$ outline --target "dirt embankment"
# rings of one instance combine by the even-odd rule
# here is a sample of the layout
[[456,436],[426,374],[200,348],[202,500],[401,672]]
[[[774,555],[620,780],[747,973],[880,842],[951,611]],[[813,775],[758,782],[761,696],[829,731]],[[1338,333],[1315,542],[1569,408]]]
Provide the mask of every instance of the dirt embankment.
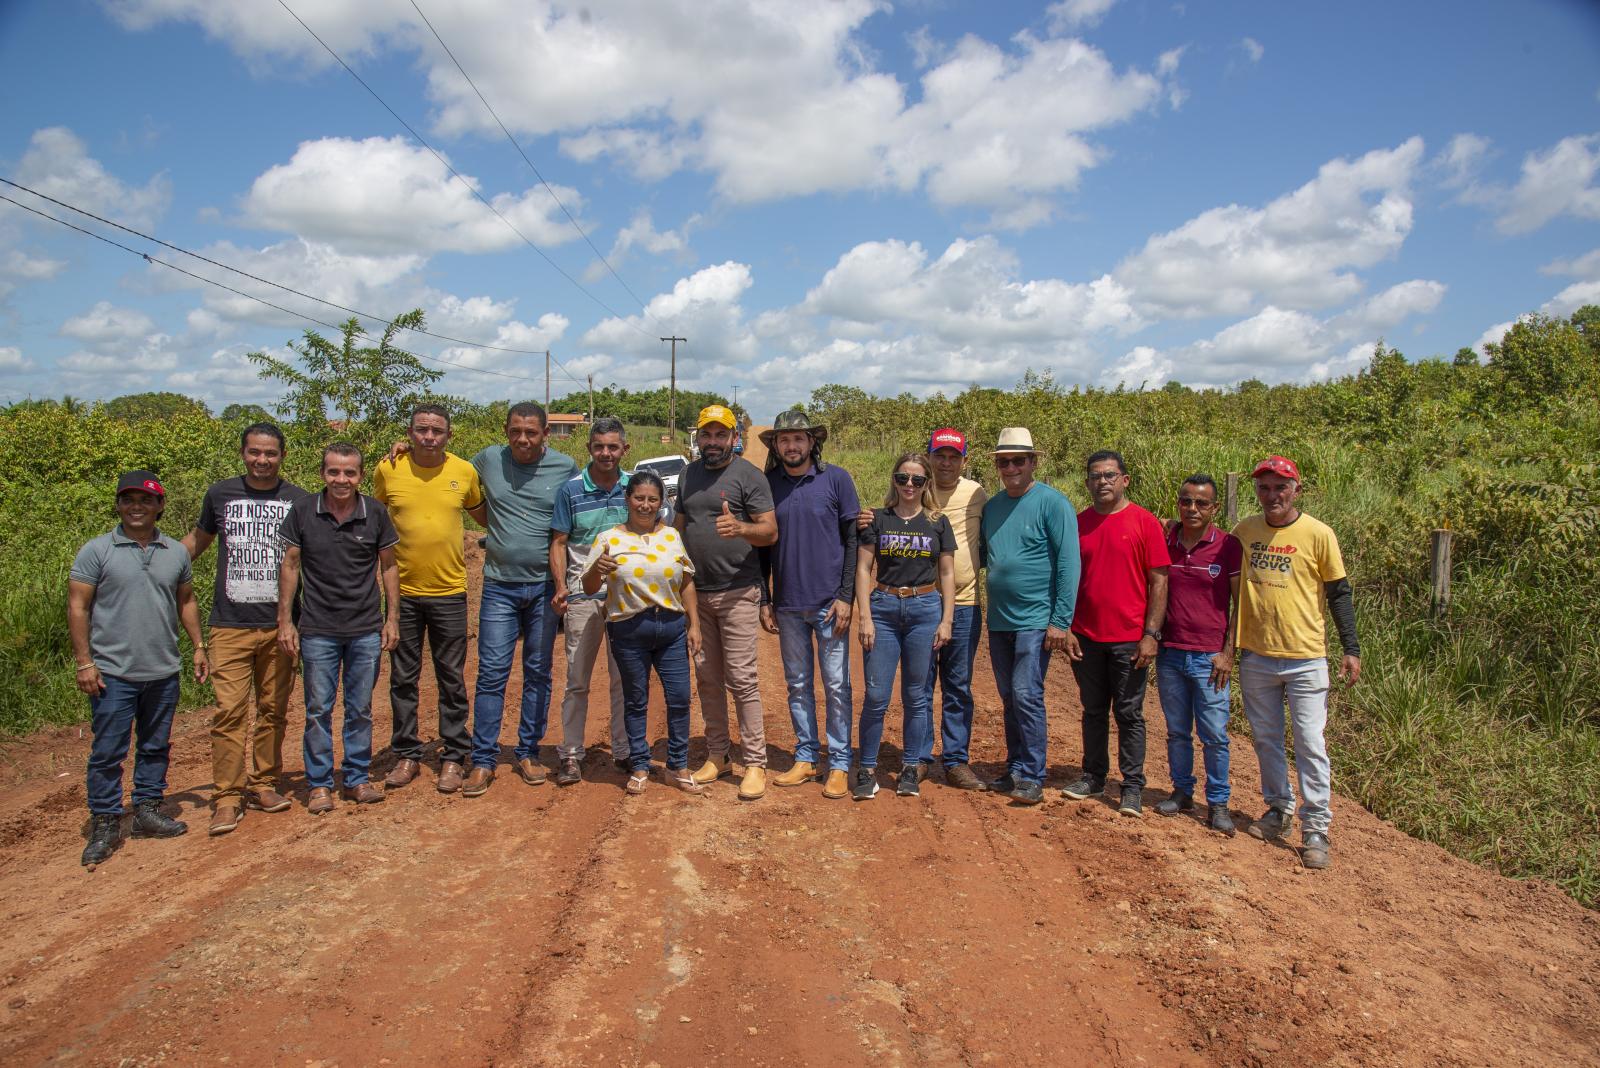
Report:
[[[328,818],[252,813],[233,835],[204,837],[210,770],[206,713],[183,715],[175,731],[170,794],[193,828],[183,840],[130,842],[96,872],[80,869],[85,740],[76,729],[34,737],[0,750],[0,1061],[29,1064],[771,1064],[1440,1065],[1597,1063],[1600,1052],[1600,920],[1548,886],[1508,881],[1404,836],[1352,803],[1335,799],[1335,868],[1309,874],[1289,849],[1211,835],[1192,819],[1121,819],[1108,804],[1051,801],[1034,810],[928,783],[921,798],[827,802],[815,784],[740,804],[726,779],[701,799],[653,785],[642,798],[625,796],[596,715],[583,785],[528,788],[506,770],[482,799],[437,794],[430,774],[376,807],[342,806]],[[1069,672],[1059,663],[1050,672],[1052,786],[1078,771],[1078,707]],[[775,641],[763,638],[763,688],[774,767],[788,767],[793,747]],[[980,654],[975,762],[996,774],[1004,749],[992,679]],[[1255,813],[1259,797],[1252,752],[1235,748],[1235,812]],[[1149,779],[1165,784],[1164,736],[1152,697]],[[291,727],[287,763],[302,805],[298,730]],[[375,702],[380,748],[389,733],[385,676]],[[899,762],[893,710],[883,767]]]

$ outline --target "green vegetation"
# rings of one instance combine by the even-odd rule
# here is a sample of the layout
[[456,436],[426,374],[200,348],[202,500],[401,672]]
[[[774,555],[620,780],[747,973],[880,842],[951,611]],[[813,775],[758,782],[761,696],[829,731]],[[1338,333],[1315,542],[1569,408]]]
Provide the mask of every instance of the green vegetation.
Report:
[[[853,472],[866,500],[880,496],[893,454],[924,445],[932,427],[954,424],[972,435],[974,476],[993,483],[983,452],[1002,426],[1027,425],[1048,454],[1041,474],[1083,504],[1081,459],[1098,447],[1118,448],[1128,457],[1137,501],[1168,515],[1175,488],[1191,472],[1243,472],[1268,451],[1294,456],[1308,481],[1303,506],[1338,531],[1357,591],[1366,672],[1360,686],[1337,690],[1329,728],[1338,786],[1409,832],[1512,875],[1550,878],[1588,906],[1600,905],[1600,651],[1590,617],[1600,598],[1600,403],[1600,309],[1586,308],[1567,320],[1533,317],[1514,326],[1484,364],[1470,351],[1414,364],[1381,344],[1362,374],[1322,385],[1270,387],[1254,379],[1227,391],[1167,387],[1151,392],[1063,389],[1046,374],[1028,374],[1014,391],[972,388],[956,396],[876,398],[849,386],[826,385],[813,392],[809,411],[833,431],[827,454]],[[118,419],[116,404],[91,406],[67,402],[31,402],[0,411],[0,684],[0,735],[83,719],[87,708],[74,688],[63,609],[67,570],[78,545],[111,525],[114,476],[123,469],[148,466],[164,476],[171,504],[162,528],[177,535],[192,525],[207,484],[237,472],[237,434],[256,412],[233,408],[220,420],[193,404]],[[1455,532],[1455,601],[1448,617],[1434,619],[1428,593],[1429,530],[1443,525]],[[454,451],[465,456],[500,439],[507,404],[474,405],[446,399],[455,417]],[[291,423],[287,477],[314,487],[319,447],[337,435],[309,415]],[[402,433],[390,406],[347,409],[326,390],[322,396],[356,418],[338,434],[381,452]],[[617,392],[596,392],[618,404],[634,445],[630,461],[661,454],[659,419],[631,419]],[[679,395],[680,426],[697,406],[727,398]],[[556,412],[585,410],[586,392],[551,405]],[[209,605],[210,566],[196,569],[202,605]],[[581,458],[582,434],[555,446]],[[186,704],[209,699],[205,688],[188,686]],[[1245,482],[1239,511],[1255,510]]]

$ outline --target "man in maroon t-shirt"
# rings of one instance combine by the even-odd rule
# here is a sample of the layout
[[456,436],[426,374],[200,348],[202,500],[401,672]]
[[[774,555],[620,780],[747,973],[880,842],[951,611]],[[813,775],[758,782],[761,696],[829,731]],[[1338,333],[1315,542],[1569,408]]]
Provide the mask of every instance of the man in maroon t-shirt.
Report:
[[1237,605],[1243,553],[1239,539],[1213,525],[1218,503],[1216,483],[1208,474],[1193,474],[1182,484],[1177,499],[1180,522],[1169,524],[1166,543],[1171,563],[1167,613],[1155,671],[1167,732],[1167,748],[1174,793],[1156,806],[1159,814],[1171,816],[1192,810],[1195,786],[1193,736],[1197,729],[1204,751],[1209,827],[1231,837],[1235,828],[1229,812],[1229,686],[1233,665],[1232,608]]
[[1127,500],[1128,477],[1121,454],[1105,449],[1088,457],[1086,484],[1094,504],[1077,515],[1081,568],[1077,605],[1068,640],[1068,651],[1083,703],[1083,776],[1062,790],[1068,799],[1079,800],[1103,793],[1109,769],[1109,718],[1114,713],[1118,730],[1118,762],[1122,781],[1119,810],[1123,815],[1141,817],[1144,780],[1145,726],[1142,708],[1151,663],[1155,660],[1166,610],[1169,558],[1162,524],[1150,512]]

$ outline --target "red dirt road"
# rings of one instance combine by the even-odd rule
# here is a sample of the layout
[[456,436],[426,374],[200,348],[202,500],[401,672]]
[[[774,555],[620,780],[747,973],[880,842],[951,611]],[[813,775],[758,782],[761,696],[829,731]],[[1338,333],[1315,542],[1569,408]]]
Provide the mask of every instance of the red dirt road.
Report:
[[[827,802],[815,783],[741,804],[727,779],[699,799],[653,784],[642,798],[624,795],[595,715],[583,785],[526,787],[507,768],[482,799],[437,794],[431,772],[381,805],[307,816],[295,726],[285,750],[299,805],[282,815],[251,814],[235,834],[204,837],[210,782],[208,714],[196,711],[176,724],[170,788],[192,832],[172,842],[131,841],[94,873],[80,869],[85,741],[76,729],[34,737],[0,749],[0,1063],[31,1064],[516,1065],[842,1064],[1367,1065],[1600,1063],[1600,919],[1548,886],[1508,881],[1401,834],[1351,802],[1336,797],[1335,868],[1308,874],[1291,850],[1212,835],[1188,818],[1121,819],[1107,804],[1051,801],[1034,810],[928,783],[921,798]],[[1050,675],[1052,787],[1077,770],[1080,747],[1071,673],[1058,664]],[[763,638],[763,687],[774,768],[788,767],[793,746],[775,641]],[[981,653],[975,762],[992,773],[1003,757],[998,703]],[[1235,812],[1259,808],[1253,755],[1245,742],[1235,746]],[[1165,784],[1164,737],[1152,697],[1149,779]],[[379,747],[387,740],[386,681],[376,698]],[[898,763],[894,709],[884,768]]]

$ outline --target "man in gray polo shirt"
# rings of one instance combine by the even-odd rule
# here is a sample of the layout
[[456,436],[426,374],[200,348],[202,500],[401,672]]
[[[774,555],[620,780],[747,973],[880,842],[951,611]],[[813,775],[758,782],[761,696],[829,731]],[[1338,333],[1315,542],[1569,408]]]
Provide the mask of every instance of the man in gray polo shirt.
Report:
[[86,782],[92,829],[81,862],[88,867],[108,860],[118,844],[122,802],[122,767],[132,735],[136,741],[131,836],[167,838],[185,834],[187,825],[161,813],[170,753],[169,734],[179,695],[180,654],[175,633],[180,620],[194,647],[193,663],[196,680],[205,681],[210,669],[193,592],[189,554],[179,542],[160,533],[156,525],[164,509],[164,490],[155,473],[141,470],[122,474],[115,499],[120,525],[81,547],[69,574],[68,620],[79,690],[89,697],[93,738]]

